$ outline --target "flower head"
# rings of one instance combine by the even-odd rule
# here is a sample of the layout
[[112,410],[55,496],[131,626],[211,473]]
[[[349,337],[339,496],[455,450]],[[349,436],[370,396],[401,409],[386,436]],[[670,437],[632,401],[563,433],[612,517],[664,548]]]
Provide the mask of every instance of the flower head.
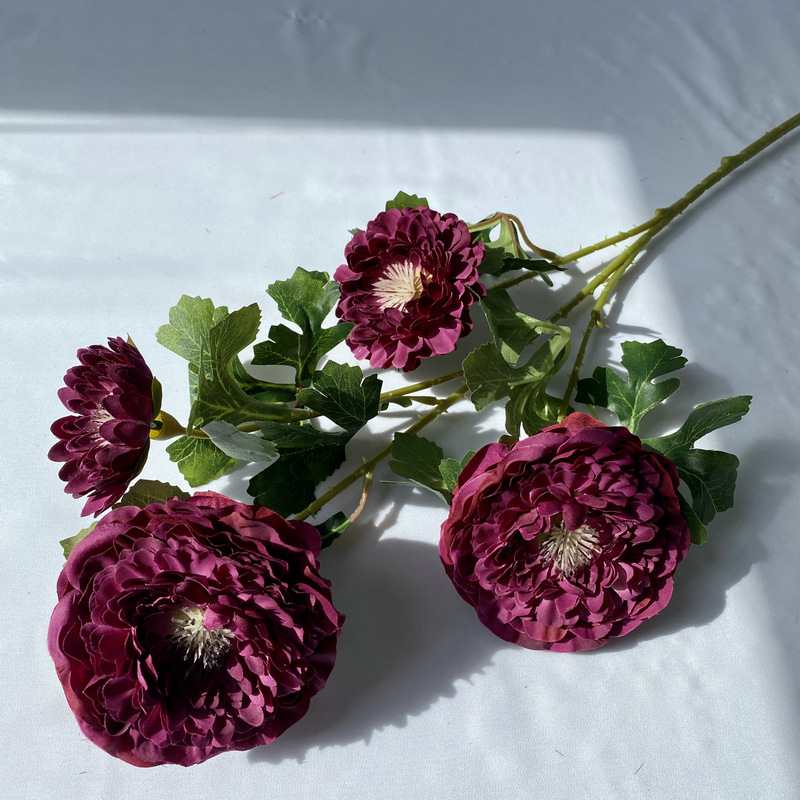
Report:
[[672,592],[674,570],[689,548],[689,532],[677,496],[678,475],[673,463],[660,454],[643,449],[640,440],[623,427],[609,427],[584,414],[576,413],[509,448],[493,443],[479,450],[461,473],[441,535],[440,555],[446,571],[461,596],[475,608],[481,622],[502,639],[533,649],[576,651],[600,647],[610,638],[626,634],[667,605]]
[[77,498],[90,495],[81,514],[100,514],[121,498],[130,482],[140,471],[147,457],[151,424],[156,412],[153,396],[153,375],[136,347],[121,338],[109,338],[108,346],[96,345],[78,350],[80,364],[68,370],[58,394],[65,407],[74,414],[54,421],[50,431],[60,440],[49,451],[49,459],[64,463],[58,476],[66,482],[65,491]]
[[473,241],[466,224],[453,214],[440,214],[426,207],[384,211],[368,224],[365,231],[358,231],[345,249],[346,264],[339,267],[333,276],[340,282],[341,298],[336,310],[337,317],[356,324],[347,341],[357,359],[369,358],[371,366],[381,368],[393,366],[406,371],[414,370],[423,359],[453,351],[459,338],[472,330],[469,307],[486,290],[478,281],[478,267],[484,255],[484,243]]
[[216,493],[204,492],[185,500],[175,499],[143,508],[126,506],[110,511],[72,551],[58,581],[58,603],[51,618],[48,646],[69,703],[85,736],[110,753],[138,767],[168,763],[192,765],[229,750],[244,750],[271,742],[306,713],[311,697],[322,689],[334,664],[336,642],[343,619],[332,605],[328,582],[319,577],[317,559],[322,543],[317,529],[305,523],[287,520],[269,509],[241,504]]

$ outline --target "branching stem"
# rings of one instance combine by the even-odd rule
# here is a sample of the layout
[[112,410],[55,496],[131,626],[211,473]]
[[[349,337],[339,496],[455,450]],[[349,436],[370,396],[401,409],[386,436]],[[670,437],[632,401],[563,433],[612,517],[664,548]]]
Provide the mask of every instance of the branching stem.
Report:
[[[390,443],[354,471],[328,490],[306,508],[293,517],[294,519],[303,520],[313,515],[340,493],[365,475],[372,472],[379,463],[390,455],[392,450],[392,443]],[[466,384],[462,384],[458,389],[438,403],[436,407],[419,418],[419,419],[405,431],[410,434],[416,434],[465,396],[468,390]]]

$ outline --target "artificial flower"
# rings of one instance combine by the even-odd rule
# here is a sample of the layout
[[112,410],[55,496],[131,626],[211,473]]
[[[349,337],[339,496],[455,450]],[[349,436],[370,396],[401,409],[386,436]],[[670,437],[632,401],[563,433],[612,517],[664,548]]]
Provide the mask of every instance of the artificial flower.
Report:
[[407,372],[416,368],[424,358],[453,352],[458,339],[472,330],[469,308],[485,292],[478,280],[478,267],[484,255],[484,243],[473,241],[466,224],[453,214],[442,214],[425,207],[386,210],[370,222],[365,230],[356,232],[345,250],[346,264],[339,267],[333,276],[340,282],[341,297],[336,310],[337,317],[356,324],[346,340],[357,359],[369,359],[371,367],[386,368],[392,366]]
[[335,647],[343,619],[332,605],[329,583],[319,576],[317,560],[322,541],[316,528],[300,521],[288,521],[270,509],[246,505],[210,491],[183,500],[175,499],[145,507],[123,506],[111,511],[72,551],[58,581],[58,603],[51,618],[48,646],[69,703],[85,736],[109,753],[136,766],[196,764],[225,751],[244,750],[269,743],[305,714],[312,696],[323,687],[335,662]]
[[50,431],[60,440],[49,451],[49,459],[63,463],[58,476],[66,482],[65,491],[75,497],[89,496],[82,513],[99,515],[120,499],[131,481],[140,471],[147,457],[151,424],[157,411],[153,396],[154,376],[136,347],[121,338],[109,338],[108,346],[96,345],[80,349],[77,354],[80,364],[68,370],[58,395],[65,407],[74,414],[54,421]]
[[644,449],[639,439],[623,427],[609,427],[585,414],[573,413],[561,422],[509,447],[493,443],[479,450],[460,475],[441,534],[440,555],[446,571],[461,596],[474,607],[481,622],[502,639],[533,649],[576,651],[593,649],[629,632],[664,608],[672,595],[674,570],[689,548],[689,530],[679,507],[677,470],[672,462],[658,453]]

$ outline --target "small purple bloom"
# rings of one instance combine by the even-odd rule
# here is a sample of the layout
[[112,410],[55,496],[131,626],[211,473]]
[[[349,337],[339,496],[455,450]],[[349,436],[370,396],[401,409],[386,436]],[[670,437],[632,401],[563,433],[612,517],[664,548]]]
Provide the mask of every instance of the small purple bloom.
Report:
[[58,419],[50,429],[60,441],[51,448],[48,455],[51,460],[64,463],[58,476],[66,482],[65,491],[77,498],[89,495],[81,515],[100,514],[120,499],[131,481],[140,471],[147,457],[151,424],[156,412],[153,397],[153,375],[136,347],[121,338],[109,338],[108,346],[98,345],[80,349],[77,354],[80,364],[67,371],[64,380],[66,385],[57,392],[63,404],[73,415]]
[[668,458],[643,448],[639,439],[623,427],[609,427],[585,414],[573,413],[562,421],[510,447],[493,443],[479,450],[460,475],[441,534],[440,555],[446,571],[461,596],[476,609],[480,621],[501,638],[528,648],[570,652],[598,648],[611,638],[626,634],[664,608],[672,595],[674,570],[689,549],[689,530],[679,507],[677,469]]
[[441,214],[426,207],[387,210],[381,213],[362,231],[357,232],[345,250],[346,264],[339,267],[333,276],[340,282],[341,296],[336,312],[337,317],[356,324],[347,341],[357,359],[369,359],[371,367],[384,368],[393,366],[407,372],[416,368],[422,359],[454,351],[458,339],[472,330],[469,306],[486,292],[478,280],[478,267],[484,255],[484,243],[473,241],[466,224],[453,214]]
[[226,751],[245,750],[270,743],[306,713],[312,696],[322,689],[335,663],[336,643],[343,619],[332,605],[329,583],[319,576],[317,559],[322,541],[316,528],[301,521],[288,521],[268,508],[246,505],[210,491],[185,500],[175,499],[145,507],[124,506],[110,511],[72,551],[58,581],[58,602],[51,619],[47,643],[66,696],[84,734],[108,753],[141,768],[168,763],[189,766]]

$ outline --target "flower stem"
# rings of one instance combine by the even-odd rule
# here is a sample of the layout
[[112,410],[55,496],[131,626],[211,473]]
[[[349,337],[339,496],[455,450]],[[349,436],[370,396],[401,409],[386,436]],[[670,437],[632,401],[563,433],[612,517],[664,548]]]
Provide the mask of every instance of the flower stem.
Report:
[[636,253],[627,254],[627,251],[621,255],[628,255],[623,259],[616,259],[611,263],[618,262],[615,270],[607,280],[604,288],[593,307],[580,344],[568,382],[559,412],[559,421],[567,415],[572,394],[577,384],[583,361],[590,337],[594,330],[605,325],[602,316],[602,310],[617,282],[628,267],[632,264]]
[[[690,189],[685,195],[668,207],[656,209],[652,217],[640,225],[564,256],[556,257],[553,262],[559,265],[563,265],[643,233],[656,233],[684,211],[707,191],[743,164],[749,161],[763,150],[800,126],[800,114],[796,114],[769,131],[735,155],[723,157],[718,168]],[[532,278],[536,277],[536,273],[521,275],[494,285],[491,289],[507,289]],[[575,302],[568,306],[566,313],[608,278],[605,269],[593,281],[593,288],[588,292],[581,290],[580,297],[572,298]]]
[[[723,157],[718,168],[703,179],[672,205],[656,211],[649,220],[633,228],[561,257],[537,247],[530,242],[519,219],[511,214],[496,214],[469,228],[473,232],[488,229],[503,221],[510,224],[532,251],[561,265],[577,260],[585,256],[636,236],[636,240],[617,256],[576,294],[549,317],[548,321],[555,322],[569,315],[573,309],[603,285],[603,288],[594,305],[582,339],[561,405],[559,417],[565,416],[578,378],[589,340],[594,329],[603,325],[602,311],[623,274],[633,265],[636,258],[654,237],[714,185],[769,146],[800,126],[799,113],[769,131],[734,156]],[[391,454],[392,447],[390,443],[293,518],[303,520],[313,515],[331,500],[362,477],[373,472],[377,464]],[[465,383],[406,430],[414,435],[467,394],[468,388]],[[463,376],[463,371],[459,370],[434,379],[387,392],[380,397],[382,401],[408,394]],[[538,273],[529,273],[496,284],[490,289],[508,289],[534,277]]]
[[[559,309],[549,321],[555,321],[565,316],[583,299],[601,285],[605,284],[594,305],[577,354],[560,409],[559,418],[566,416],[572,393],[577,383],[587,345],[592,332],[603,325],[602,311],[621,277],[633,264],[636,257],[657,234],[707,191],[740,166],[748,161],[768,146],[800,125],[800,113],[770,131],[736,155],[723,158],[718,169],[708,175],[681,198],[665,209],[658,209],[650,220],[626,233],[645,231],[566,304]],[[591,252],[601,247],[595,246],[584,250]],[[574,258],[576,254],[571,254],[568,258]],[[578,254],[587,254],[579,250]]]
[[387,402],[394,398],[410,394],[453,380],[463,377],[463,370],[459,370],[440,376],[436,378],[412,384],[396,389],[385,392],[380,395],[380,403]]
[[[378,463],[391,454],[393,444],[390,443],[355,470],[328,490],[307,507],[293,517],[297,520],[303,520],[313,515],[344,490],[368,473],[373,472]],[[439,402],[436,407],[419,418],[419,419],[405,431],[410,434],[416,434],[466,395],[468,388],[466,384],[462,384],[458,389]]]

